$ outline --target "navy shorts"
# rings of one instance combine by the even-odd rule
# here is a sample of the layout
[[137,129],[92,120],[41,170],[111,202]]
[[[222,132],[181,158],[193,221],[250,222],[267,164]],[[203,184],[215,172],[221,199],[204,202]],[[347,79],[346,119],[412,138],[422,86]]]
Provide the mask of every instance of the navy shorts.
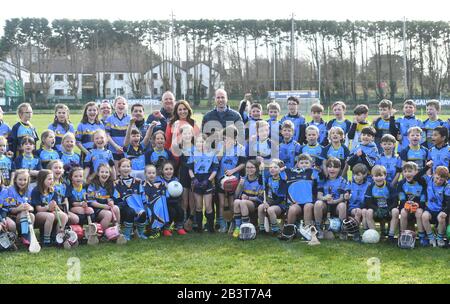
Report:
[[[196,188],[194,187],[193,191],[194,193],[202,195],[213,194],[215,190],[215,185],[210,181],[208,181],[207,187],[204,189]],[[200,182],[208,179],[209,175],[201,175],[196,177]]]
[[427,209],[425,210],[431,214],[431,218],[430,223],[436,225],[438,225],[438,217],[439,213],[443,212],[441,211],[431,211]]

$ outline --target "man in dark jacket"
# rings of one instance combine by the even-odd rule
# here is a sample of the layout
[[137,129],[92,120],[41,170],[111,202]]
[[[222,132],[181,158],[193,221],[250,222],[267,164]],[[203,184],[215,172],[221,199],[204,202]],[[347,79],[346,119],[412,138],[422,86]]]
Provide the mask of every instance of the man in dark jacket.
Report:
[[169,121],[172,117],[175,105],[175,98],[172,92],[166,91],[162,97],[162,106],[161,110],[154,111],[153,113],[148,116],[146,123],[150,124],[154,121],[160,122],[160,124],[154,128],[153,133],[159,130],[161,130],[165,132],[167,125]]

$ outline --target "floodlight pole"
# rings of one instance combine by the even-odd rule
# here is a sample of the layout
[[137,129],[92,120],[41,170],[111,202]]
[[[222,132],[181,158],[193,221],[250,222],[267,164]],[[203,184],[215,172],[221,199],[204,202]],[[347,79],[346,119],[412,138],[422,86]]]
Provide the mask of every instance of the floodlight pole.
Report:
[[409,94],[408,93],[407,73],[407,62],[406,55],[407,57],[406,48],[406,19],[404,16],[403,21],[403,56],[404,74],[404,97],[405,101],[407,99]]
[[291,64],[290,75],[290,79],[291,85],[290,86],[291,90],[294,90],[294,15],[292,12],[291,19],[291,55]]

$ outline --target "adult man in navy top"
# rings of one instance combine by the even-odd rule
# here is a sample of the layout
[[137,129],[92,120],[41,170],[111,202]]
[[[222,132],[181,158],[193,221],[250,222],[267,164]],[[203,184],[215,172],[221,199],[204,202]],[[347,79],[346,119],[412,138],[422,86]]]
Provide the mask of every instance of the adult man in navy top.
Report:
[[206,113],[203,118],[202,123],[202,132],[206,134],[212,134],[215,130],[220,132],[226,127],[231,125],[235,125],[238,130],[238,136],[243,138],[244,132],[244,127],[241,115],[236,111],[232,109],[227,105],[228,99],[226,91],[222,89],[218,89],[215,93],[216,108]]
[[167,125],[169,121],[172,117],[176,101],[175,102],[175,97],[172,92],[166,91],[162,96],[162,106],[161,110],[154,111],[153,113],[148,116],[146,123],[150,124],[154,121],[160,122],[160,125],[154,127],[153,133],[159,130],[161,130],[165,132]]

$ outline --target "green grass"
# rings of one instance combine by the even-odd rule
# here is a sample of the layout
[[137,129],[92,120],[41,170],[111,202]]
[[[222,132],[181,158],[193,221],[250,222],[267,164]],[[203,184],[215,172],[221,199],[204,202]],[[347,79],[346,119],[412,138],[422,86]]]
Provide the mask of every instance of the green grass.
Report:
[[[233,239],[227,235],[206,233],[144,241],[135,240],[121,247],[111,243],[102,243],[97,248],[84,245],[70,251],[54,248],[43,248],[39,254],[33,255],[22,248],[19,252],[0,253],[0,283],[70,283],[66,278],[68,269],[67,262],[70,257],[80,258],[81,274],[81,283],[281,283],[450,283],[450,257],[448,249],[420,248],[413,250],[401,250],[394,246],[382,243],[375,245],[363,245],[348,241],[322,241],[321,246],[311,247],[297,240],[287,243],[268,237],[258,237],[255,241],[243,242]],[[367,262],[372,256],[380,260],[380,281],[374,282],[368,281],[367,276],[369,269]],[[53,115],[35,115],[32,121],[40,134],[52,120]],[[11,127],[16,121],[16,115],[5,115],[4,119]],[[80,119],[81,115],[75,114],[70,116],[75,125]],[[196,115],[197,122],[201,120],[201,115]]]

